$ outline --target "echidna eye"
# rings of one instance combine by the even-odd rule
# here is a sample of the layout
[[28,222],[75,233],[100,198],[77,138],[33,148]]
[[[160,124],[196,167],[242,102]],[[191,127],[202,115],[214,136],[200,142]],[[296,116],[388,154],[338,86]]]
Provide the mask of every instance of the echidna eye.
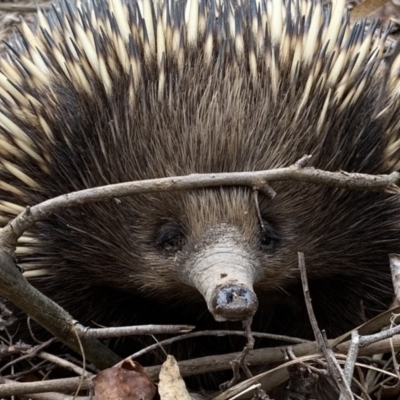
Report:
[[271,252],[275,250],[280,241],[280,237],[276,231],[268,224],[264,223],[262,228],[261,230],[260,243],[260,247],[262,251],[267,252]]
[[184,243],[184,236],[181,230],[176,226],[169,224],[165,224],[161,229],[158,234],[156,242],[158,246],[160,246],[164,250],[168,252],[174,252],[178,251],[183,247]]

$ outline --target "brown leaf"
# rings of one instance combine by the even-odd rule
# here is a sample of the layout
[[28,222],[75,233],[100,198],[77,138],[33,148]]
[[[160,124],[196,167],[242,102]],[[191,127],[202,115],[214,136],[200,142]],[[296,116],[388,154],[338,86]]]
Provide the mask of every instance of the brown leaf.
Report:
[[144,370],[139,364],[129,360],[127,360],[115,367],[104,370],[97,375],[93,380],[94,386],[95,400],[152,400],[156,393],[156,387],[144,372]]

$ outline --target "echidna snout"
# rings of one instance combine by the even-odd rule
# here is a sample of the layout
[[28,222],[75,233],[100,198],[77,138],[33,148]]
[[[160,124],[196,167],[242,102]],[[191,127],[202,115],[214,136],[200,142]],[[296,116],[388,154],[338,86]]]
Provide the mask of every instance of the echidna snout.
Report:
[[208,308],[216,321],[233,321],[244,320],[253,316],[258,309],[258,299],[253,289],[253,285],[260,269],[256,261],[252,258],[251,253],[241,243],[240,233],[236,229],[223,225],[213,230],[206,235],[210,241],[205,245],[199,245],[200,249],[194,257],[194,262],[189,262],[187,268],[189,280],[189,284],[199,290],[204,297]]

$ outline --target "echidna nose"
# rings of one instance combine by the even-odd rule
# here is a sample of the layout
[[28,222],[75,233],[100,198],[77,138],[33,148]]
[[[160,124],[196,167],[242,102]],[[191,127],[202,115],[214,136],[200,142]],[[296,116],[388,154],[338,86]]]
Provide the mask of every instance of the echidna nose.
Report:
[[243,320],[252,317],[258,309],[258,300],[254,292],[245,286],[239,285],[226,285],[218,289],[215,294],[213,300],[214,317],[218,320]]

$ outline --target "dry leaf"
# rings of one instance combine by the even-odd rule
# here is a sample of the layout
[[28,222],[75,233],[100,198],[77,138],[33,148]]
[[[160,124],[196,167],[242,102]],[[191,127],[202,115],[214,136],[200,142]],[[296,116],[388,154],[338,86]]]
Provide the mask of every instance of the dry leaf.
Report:
[[163,364],[160,371],[159,380],[158,390],[160,395],[161,400],[191,400],[191,397],[188,392],[185,384],[180,374],[179,368],[175,358],[169,354],[166,361]]
[[115,367],[104,370],[97,375],[93,380],[94,386],[95,400],[152,400],[156,393],[156,387],[144,372],[143,368],[138,364],[129,360]]

